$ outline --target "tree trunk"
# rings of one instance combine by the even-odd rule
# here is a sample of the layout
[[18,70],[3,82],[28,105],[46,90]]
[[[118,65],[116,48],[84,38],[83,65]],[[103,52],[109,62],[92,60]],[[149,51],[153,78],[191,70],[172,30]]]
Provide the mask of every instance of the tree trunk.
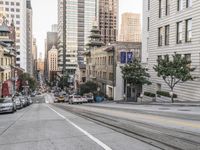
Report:
[[134,95],[136,103],[137,101],[137,87],[135,85],[134,90],[135,88],[135,94]]
[[174,97],[173,99],[174,94],[173,91],[173,87],[171,90],[172,93],[171,98],[171,102],[174,103]]

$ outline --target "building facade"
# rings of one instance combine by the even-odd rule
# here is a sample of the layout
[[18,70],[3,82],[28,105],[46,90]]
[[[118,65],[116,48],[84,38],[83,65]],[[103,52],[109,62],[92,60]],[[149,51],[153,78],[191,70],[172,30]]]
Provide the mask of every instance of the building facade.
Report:
[[107,44],[116,42],[117,41],[118,31],[118,21],[119,11],[118,13],[119,5],[119,1],[117,0],[97,0],[99,1],[98,10],[98,14],[99,30],[100,28],[102,38],[101,39],[103,43],[107,45]]
[[33,58],[33,72],[35,77],[37,77],[37,47],[36,38],[33,38],[32,50]]
[[26,26],[26,0],[0,0],[0,17],[3,16],[5,16],[10,24],[14,19],[14,23],[16,28],[16,39],[17,57],[16,62],[18,67],[20,67],[27,71],[27,49]]
[[140,14],[130,13],[123,13],[122,15],[122,19],[120,32],[119,41],[126,42],[141,42],[141,25]]
[[134,59],[140,59],[141,55],[141,43],[125,42],[118,42],[114,44],[109,46],[105,46],[98,48],[94,48],[89,51],[84,52],[86,59],[86,80],[92,81],[98,84],[102,93],[109,98],[111,98],[115,100],[122,100],[125,93],[126,87],[126,86],[123,80],[121,72],[121,66],[125,65],[128,61],[122,62],[121,63],[122,58],[121,53],[130,54],[131,52],[131,60]]
[[[143,48],[142,57],[143,62],[147,64],[151,78],[152,86],[144,86],[144,91],[155,93],[158,91],[165,91],[170,92],[170,90],[161,78],[157,77],[157,73],[153,69],[154,65],[156,65],[158,57],[164,57],[164,55],[168,54],[171,56],[175,52],[182,55],[186,57],[192,61],[191,66],[197,68],[192,74],[193,76],[198,77],[200,76],[200,38],[200,30],[199,25],[200,15],[195,15],[200,13],[200,1],[194,0],[178,0],[174,1],[170,0],[144,0],[143,7],[143,25],[144,23],[143,32]],[[177,100],[184,101],[200,101],[200,79],[196,79],[195,81],[190,81],[183,83],[181,83],[176,86],[174,91],[178,96]]]
[[[84,59],[82,55],[85,49],[85,45],[89,42],[89,39],[90,31],[92,28],[93,23],[96,18],[97,13],[97,1],[95,0],[73,0],[75,1],[67,0],[58,0],[58,54],[59,58],[58,59],[59,63],[58,63],[60,72],[61,71],[65,70],[70,74],[75,74],[76,67],[78,67],[78,64],[82,64],[84,63]],[[64,65],[63,62],[67,62]]]
[[58,51],[54,45],[52,48],[48,53],[48,73],[49,81],[54,81],[56,73],[58,70]]
[[58,33],[56,32],[50,31],[52,32],[47,32],[47,36],[45,44],[45,70],[44,74],[46,79],[47,79],[49,78],[48,73],[49,71],[48,70],[49,66],[48,61],[48,53],[52,48],[54,45],[57,49],[57,47]]
[[75,84],[74,85],[75,92],[76,90],[77,94],[79,90],[81,85],[85,83],[86,83],[86,65],[84,64],[79,64],[79,65],[76,70],[74,80]]
[[15,38],[15,27],[13,23],[13,21],[9,27],[7,20],[4,16],[3,19],[0,25],[0,97],[3,96],[9,96],[13,95],[16,89],[16,79],[17,75],[16,60]]
[[27,40],[27,44],[26,42],[27,46],[27,71],[31,76],[35,75],[33,73],[33,68],[34,64],[32,63],[34,63],[33,59],[32,46],[33,42],[32,31],[32,13],[31,0],[27,0],[26,5],[27,5],[26,9],[27,9],[26,11],[27,15],[26,28]]
[[44,65],[44,60],[41,55],[37,60],[37,70],[39,74],[44,75],[44,68],[45,70]]

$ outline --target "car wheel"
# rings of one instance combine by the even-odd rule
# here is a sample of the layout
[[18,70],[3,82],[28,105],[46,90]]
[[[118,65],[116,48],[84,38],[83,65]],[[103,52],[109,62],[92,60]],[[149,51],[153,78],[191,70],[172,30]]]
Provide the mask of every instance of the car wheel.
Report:
[[14,107],[13,106],[12,113],[16,112],[15,111]]

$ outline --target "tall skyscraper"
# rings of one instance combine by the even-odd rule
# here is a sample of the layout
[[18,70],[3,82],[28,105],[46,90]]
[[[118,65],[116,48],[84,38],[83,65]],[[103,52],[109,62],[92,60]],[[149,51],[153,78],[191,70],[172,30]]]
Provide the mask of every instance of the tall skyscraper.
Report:
[[0,16],[5,16],[7,19],[9,23],[10,24],[14,19],[14,24],[16,27],[16,39],[17,57],[17,66],[21,67],[22,68],[26,71],[27,71],[27,44],[26,26],[26,0],[0,0]]
[[141,25],[140,14],[130,13],[123,13],[122,15],[122,19],[120,33],[119,41],[128,42],[141,42]]
[[26,4],[27,6],[26,10],[27,16],[26,27],[27,41],[26,45],[27,43],[27,72],[31,74],[30,75],[34,76],[33,75],[33,59],[32,46],[33,42],[32,35],[32,13],[31,0],[27,0]]
[[58,59],[57,61],[58,57],[58,52],[56,48],[55,47],[54,45],[50,51],[48,51],[48,77],[50,82],[53,81],[54,81],[55,77],[56,72],[57,74],[58,68]]
[[45,42],[46,46],[45,47],[45,69],[44,74],[46,79],[48,79],[48,67],[49,69],[48,64],[48,51],[52,49],[51,48],[54,46],[57,47],[57,45],[58,33],[56,32],[54,32],[50,31],[52,32],[47,32],[46,44]]
[[[89,41],[90,29],[91,31],[94,20],[97,18],[97,1],[95,0],[58,0],[58,39],[59,37],[58,44],[58,60],[59,70],[62,71],[67,70],[68,73],[73,74],[75,73],[76,68],[78,64],[80,64],[84,63],[84,59],[82,55],[83,50],[84,52],[85,46]],[[63,62],[67,62],[64,65]]]
[[54,32],[58,32],[58,25],[57,24],[53,24],[51,28],[52,28],[51,31]]
[[102,40],[103,43],[107,45],[107,44],[116,42],[118,34],[118,9],[119,1],[117,0],[98,0],[99,2],[99,6],[98,4],[99,9],[98,10],[98,14],[99,28],[101,32]]
[[33,38],[32,50],[33,58],[33,72],[36,78],[37,72],[37,47],[36,38]]

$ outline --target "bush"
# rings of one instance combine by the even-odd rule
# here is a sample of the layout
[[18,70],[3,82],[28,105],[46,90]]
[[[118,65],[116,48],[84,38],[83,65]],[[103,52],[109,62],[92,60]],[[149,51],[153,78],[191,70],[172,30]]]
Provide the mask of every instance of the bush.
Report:
[[98,87],[96,83],[89,81],[87,82],[86,83],[81,85],[80,88],[80,94],[82,95],[87,93],[91,93],[95,94],[97,91],[97,87]]
[[[168,97],[170,98],[171,97],[169,92],[163,91],[157,91],[157,93],[156,91],[157,95]],[[177,98],[178,97],[177,94],[173,94],[173,98]]]
[[156,98],[156,94],[149,92],[144,92],[144,95],[150,97],[154,98],[155,96]]

